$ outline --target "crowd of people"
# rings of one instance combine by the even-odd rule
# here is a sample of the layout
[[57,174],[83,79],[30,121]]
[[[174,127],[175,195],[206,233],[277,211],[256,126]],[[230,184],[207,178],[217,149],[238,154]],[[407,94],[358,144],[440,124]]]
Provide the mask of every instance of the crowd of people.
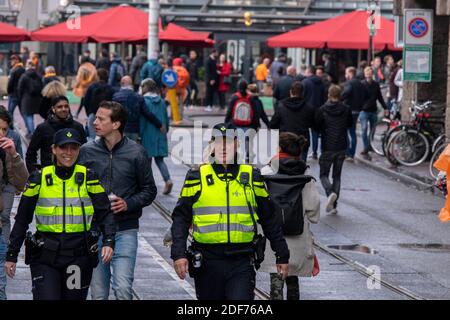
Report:
[[[94,299],[108,299],[111,282],[116,299],[131,299],[138,242],[139,219],[143,208],[151,204],[157,193],[151,166],[153,157],[165,183],[163,194],[171,193],[173,183],[164,158],[169,155],[167,135],[170,125],[162,75],[169,67],[178,74],[176,93],[181,114],[184,108],[198,103],[201,62],[196,51],[166,61],[154,52],[148,58],[142,49],[131,61],[124,63],[118,54],[104,51],[96,62],[87,49],[81,57],[73,92],[80,100],[78,111],[72,116],[67,90],[51,65],[44,68],[36,54],[11,55],[11,69],[8,85],[8,108],[0,108],[0,172],[2,176],[0,262],[8,276],[14,277],[18,255],[24,240],[33,279],[33,298],[38,299],[86,299],[89,286]],[[183,280],[189,270],[193,273],[198,299],[252,299],[255,280],[254,266],[262,264],[253,255],[253,244],[258,238],[256,219],[261,223],[264,234],[272,243],[269,249],[263,240],[259,243],[270,257],[261,266],[261,271],[270,273],[272,299],[282,299],[283,284],[288,284],[288,299],[299,299],[298,277],[316,275],[318,267],[312,248],[312,235],[308,224],[319,222],[320,202],[315,182],[308,178],[308,153],[311,148],[311,158],[320,164],[320,180],[327,195],[326,212],[337,214],[341,175],[344,159],[352,161],[357,150],[356,125],[360,120],[364,147],[360,155],[370,160],[369,129],[377,122],[378,102],[386,115],[400,103],[402,95],[401,62],[395,63],[392,56],[386,56],[384,66],[378,56],[369,66],[349,67],[345,69],[345,84],[337,85],[338,75],[328,54],[323,55],[323,66],[304,66],[298,72],[283,53],[274,62],[265,56],[255,70],[255,84],[240,79],[236,92],[228,99],[233,69],[225,54],[212,50],[205,63],[205,111],[212,111],[215,96],[225,113],[224,123],[214,126],[206,160],[213,161],[189,171],[173,214],[171,255],[177,273]],[[251,139],[240,140],[249,129],[258,130],[262,122],[269,128],[281,131],[278,154],[261,171],[252,166]],[[281,232],[283,223],[276,215],[283,203],[270,201],[270,175],[283,174],[298,190],[288,211],[292,216],[301,215],[301,231]],[[69,290],[56,285],[67,278],[66,268],[77,264],[82,270],[82,287]],[[23,158],[20,137],[14,129],[14,111],[17,106],[24,119],[29,145]],[[268,85],[273,86],[274,115],[269,120],[260,97]],[[199,252],[208,262],[201,272],[191,266],[192,250]],[[12,230],[10,216],[15,193],[24,191]],[[31,238],[25,233],[34,216],[38,232]],[[0,272],[0,299],[5,298],[6,275]],[[195,246],[186,249],[186,238],[192,225]],[[85,127],[77,120],[84,107],[88,119]],[[388,85],[387,103],[381,93],[380,84]],[[42,115],[44,122],[35,127],[34,114]],[[243,164],[232,162],[243,154],[245,158]],[[228,210],[228,216],[216,212],[217,208]],[[246,187],[252,188],[254,192],[247,193]],[[230,194],[237,195],[230,201]]]

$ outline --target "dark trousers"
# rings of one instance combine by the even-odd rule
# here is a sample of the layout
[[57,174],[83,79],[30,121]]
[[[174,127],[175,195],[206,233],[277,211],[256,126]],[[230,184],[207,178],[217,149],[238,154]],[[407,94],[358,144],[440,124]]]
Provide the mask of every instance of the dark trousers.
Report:
[[[327,196],[334,192],[339,197],[341,181],[341,174],[343,165],[345,158],[345,151],[339,151],[335,152],[331,151],[324,151],[321,155],[319,160],[320,172],[320,178],[322,185],[325,190]],[[332,167],[332,176],[333,182],[331,183],[329,179],[329,175]]]
[[187,98],[186,104],[189,106],[190,105],[195,105],[197,102],[198,95],[199,91],[198,86],[196,80],[191,80],[190,85],[189,91],[190,93]]
[[93,269],[87,256],[79,257],[58,257],[55,264],[51,265],[37,261],[30,264],[32,280],[32,291],[34,300],[86,300],[92,276]]
[[204,260],[202,268],[194,278],[197,297],[200,300],[253,300],[254,296],[255,280],[256,274],[252,263],[250,257],[218,260]]
[[319,132],[312,129],[311,128],[312,145],[313,153],[317,155],[319,143],[319,137],[320,133]]
[[217,86],[215,85],[212,86],[208,83],[206,87],[206,100],[205,102],[206,106],[211,106],[211,108],[214,104],[214,98],[215,94],[218,94]]
[[220,92],[218,93],[219,95],[219,104],[221,109],[225,109],[226,103],[226,92]]

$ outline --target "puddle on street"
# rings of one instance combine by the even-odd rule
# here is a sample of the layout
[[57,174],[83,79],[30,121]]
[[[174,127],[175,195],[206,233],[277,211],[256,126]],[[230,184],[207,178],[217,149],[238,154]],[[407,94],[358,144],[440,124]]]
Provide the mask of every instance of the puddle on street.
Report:
[[450,252],[450,244],[429,243],[428,244],[414,243],[402,243],[397,245],[399,246],[399,247],[408,249],[423,250],[427,250],[431,252],[434,251],[446,252]]
[[329,245],[327,246],[328,248],[336,250],[349,251],[361,253],[370,254],[376,254],[379,252],[366,246],[357,244],[352,244],[354,245]]

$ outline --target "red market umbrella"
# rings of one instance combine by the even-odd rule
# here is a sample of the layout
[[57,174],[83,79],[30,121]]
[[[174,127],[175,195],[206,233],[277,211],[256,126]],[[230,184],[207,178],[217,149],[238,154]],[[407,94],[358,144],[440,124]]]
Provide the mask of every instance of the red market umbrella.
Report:
[[[369,13],[366,11],[356,11],[310,25],[276,36],[270,38],[267,40],[269,47],[278,47],[291,48],[295,47],[308,48],[322,48],[326,47],[332,49],[358,49],[367,50],[369,45],[369,31],[367,24]],[[401,50],[403,49],[394,47],[394,33],[395,27],[394,22],[381,16],[380,19],[380,28],[376,30],[376,34],[374,37],[374,46],[375,50],[382,50],[387,47],[390,50]]]
[[0,22],[0,41],[3,42],[14,42],[25,41],[29,39],[29,32],[23,29],[15,27],[15,26],[8,24]]
[[[90,42],[107,43],[130,42],[142,42],[148,39],[148,13],[127,5],[122,5],[109,9],[80,17],[78,21],[73,19],[42,29],[35,31],[31,33],[31,38],[36,41],[53,42],[70,42],[85,43]],[[160,22],[160,41],[174,42],[187,45],[202,46],[211,46],[211,41],[206,34],[193,32],[189,30],[173,24],[169,24],[166,30],[163,30]]]

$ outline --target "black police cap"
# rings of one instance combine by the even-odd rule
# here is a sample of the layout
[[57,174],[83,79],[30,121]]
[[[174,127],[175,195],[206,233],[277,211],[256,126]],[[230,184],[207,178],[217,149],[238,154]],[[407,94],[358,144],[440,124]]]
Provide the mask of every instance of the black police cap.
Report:
[[80,135],[78,131],[74,129],[68,128],[64,129],[61,129],[56,132],[54,136],[54,144],[58,146],[61,146],[65,144],[72,143],[80,145],[82,144]]
[[212,129],[211,140],[214,140],[216,136],[217,137],[221,137],[236,138],[236,133],[237,127],[234,125],[230,123],[220,123],[215,125]]

